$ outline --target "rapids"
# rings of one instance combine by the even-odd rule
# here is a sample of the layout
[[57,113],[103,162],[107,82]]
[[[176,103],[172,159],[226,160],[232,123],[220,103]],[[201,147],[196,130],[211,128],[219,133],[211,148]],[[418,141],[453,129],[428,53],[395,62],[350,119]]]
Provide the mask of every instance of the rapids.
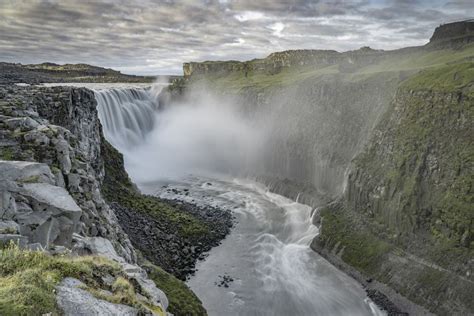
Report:
[[[238,223],[221,245],[211,250],[208,258],[198,263],[196,273],[187,283],[201,300],[209,315],[378,315],[384,315],[366,296],[365,292],[357,282],[338,270],[309,248],[309,243],[318,233],[318,228],[311,224],[311,208],[271,192],[264,185],[248,180],[221,178],[188,177],[177,182],[173,182],[169,186],[187,194],[177,194],[157,184],[142,185],[141,189],[146,193],[153,194],[169,199],[178,199],[203,205],[212,205],[222,209],[232,209]],[[228,283],[228,287],[218,286],[223,276],[228,276],[234,280]]]
[[[231,209],[236,218],[235,228],[222,244],[210,251],[208,258],[198,263],[196,274],[188,280],[188,284],[201,300],[210,315],[384,315],[368,298],[362,287],[354,280],[338,270],[309,248],[310,241],[318,234],[318,228],[312,224],[310,207],[270,192],[264,185],[224,172],[241,167],[240,160],[229,156],[228,152],[232,150],[240,155],[255,148],[250,127],[234,112],[219,107],[194,105],[188,107],[184,104],[177,110],[159,110],[153,93],[145,89],[95,90],[98,103],[99,117],[103,125],[105,137],[124,154],[127,171],[143,192],[171,199],[179,199],[203,205],[212,205],[222,209]],[[183,171],[178,174],[165,173],[173,162]],[[193,160],[206,161],[200,173]],[[222,280],[224,276],[232,281],[223,286]],[[165,189],[170,187],[178,189],[176,193]],[[215,111],[211,121],[209,109]],[[156,167],[163,161],[165,168]],[[185,142],[184,146],[172,142]],[[178,194],[185,189],[187,194]],[[198,154],[192,151],[201,149]],[[189,160],[194,163],[182,163]],[[220,168],[212,169],[216,164]]]

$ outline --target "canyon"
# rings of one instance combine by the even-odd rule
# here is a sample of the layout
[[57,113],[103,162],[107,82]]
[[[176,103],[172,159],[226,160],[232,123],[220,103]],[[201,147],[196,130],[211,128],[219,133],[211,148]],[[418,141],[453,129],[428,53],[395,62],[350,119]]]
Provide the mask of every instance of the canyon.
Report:
[[[13,83],[37,84],[34,79],[9,73],[0,88],[0,137],[1,203],[0,240],[4,248],[1,258],[0,290],[10,303],[0,314],[29,313],[36,307],[44,313],[54,312],[70,314],[80,311],[80,305],[89,300],[88,308],[102,314],[202,315],[207,314],[281,314],[440,315],[468,315],[473,313],[473,176],[474,21],[464,21],[438,26],[427,45],[390,51],[374,50],[367,47],[348,52],[301,50],[280,52],[248,62],[230,61],[189,62],[183,64],[183,77],[177,77],[167,86],[87,89],[76,87],[17,86]],[[34,285],[39,292],[55,288],[58,294],[33,300],[35,305],[24,303],[32,298],[16,295],[7,279],[13,276],[25,280],[34,272],[43,283]],[[23,255],[42,257],[20,269],[12,263]],[[271,310],[274,298],[279,298],[278,310]],[[55,282],[48,283],[46,275],[53,274]],[[214,284],[219,274],[223,282]],[[38,267],[33,262],[48,262]]]

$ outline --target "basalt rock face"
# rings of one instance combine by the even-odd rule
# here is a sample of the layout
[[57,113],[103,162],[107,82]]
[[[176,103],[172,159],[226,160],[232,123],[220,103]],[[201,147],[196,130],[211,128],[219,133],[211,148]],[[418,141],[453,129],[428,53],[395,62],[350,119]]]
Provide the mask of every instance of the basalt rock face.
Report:
[[474,241],[473,143],[474,125],[472,71],[472,63],[446,67],[436,70],[423,72],[403,83],[389,109],[373,134],[365,150],[355,158],[348,176],[348,184],[342,199],[321,210],[322,224],[321,235],[313,242],[312,247],[332,260],[338,259],[368,276],[388,285],[409,299],[440,315],[467,315],[474,310],[472,295],[474,288],[473,267]]
[[335,196],[343,190],[345,172],[353,156],[364,147],[370,132],[386,109],[400,79],[397,73],[384,73],[355,81],[346,81],[342,75],[327,75],[320,78],[303,80],[294,85],[264,90],[248,88],[241,92],[240,104],[252,104],[257,108],[245,110],[263,118],[260,124],[272,130],[267,143],[262,149],[263,157],[259,174],[277,179],[285,179],[301,184],[301,187],[311,186],[327,196]]
[[38,163],[18,161],[0,161],[1,200],[0,211],[0,239],[3,245],[10,241],[17,242],[22,246],[34,249],[45,248],[55,245],[71,247],[72,234],[78,230],[79,219],[82,211],[65,189],[55,185],[54,177],[47,165]]
[[216,61],[194,62],[184,63],[183,68],[184,77],[188,78],[193,75],[219,74],[223,74],[231,72],[243,72],[245,76],[255,73],[269,74],[270,75],[279,73],[289,68],[318,67],[324,67],[334,65],[348,66],[356,64],[360,65],[373,63],[384,57],[384,52],[380,50],[374,50],[368,47],[364,47],[358,50],[341,53],[330,50],[292,50],[273,53],[265,58],[242,62],[238,61]]
[[[111,241],[119,254],[132,263],[136,260],[135,252],[126,234],[122,231],[114,214],[102,197],[100,190],[101,182],[104,176],[104,162],[100,154],[102,135],[100,123],[97,116],[96,103],[92,90],[59,87],[53,88],[44,88],[0,86],[0,123],[1,127],[0,142],[0,159],[23,162],[2,162],[5,169],[1,177],[6,177],[8,166],[22,166],[23,174],[28,167],[36,166],[36,172],[30,170],[29,177],[22,176],[17,179],[9,178],[4,183],[20,184],[9,188],[2,188],[4,197],[10,197],[2,204],[2,213],[15,212],[6,220],[14,220],[20,224],[20,232],[30,238],[29,242],[39,242],[44,247],[55,245],[70,245],[72,232],[79,233],[86,236],[107,238]],[[67,208],[76,215],[69,214],[62,220],[59,214],[65,214]],[[51,236],[39,233],[44,230],[49,231],[58,231]],[[26,214],[30,214],[27,223],[21,220]],[[70,226],[67,236],[60,231]],[[34,214],[38,215],[35,222],[31,222]],[[30,164],[26,162],[39,162],[44,164]],[[65,206],[56,205],[61,200]]]
[[436,28],[434,33],[430,40],[428,47],[445,45],[456,46],[460,44],[465,44],[470,43],[474,41],[474,20],[467,20],[465,21],[455,22],[442,25]]

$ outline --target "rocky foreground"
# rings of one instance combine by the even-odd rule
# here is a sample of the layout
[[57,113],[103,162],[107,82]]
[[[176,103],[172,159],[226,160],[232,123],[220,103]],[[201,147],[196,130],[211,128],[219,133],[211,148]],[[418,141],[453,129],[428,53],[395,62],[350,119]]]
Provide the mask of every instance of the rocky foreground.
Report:
[[[212,209],[199,211],[193,206],[142,196],[130,181],[123,167],[123,158],[103,137],[93,92],[86,89],[60,87],[46,88],[5,85],[0,87],[0,243],[3,249],[0,255],[0,293],[11,288],[0,306],[0,315],[40,313],[64,313],[71,316],[80,313],[107,315],[125,314],[130,315],[144,314],[165,315],[168,311],[176,315],[205,314],[200,302],[186,286],[164,270],[182,279],[192,271],[195,261],[227,234],[232,224],[230,214]],[[39,296],[19,295],[29,285]],[[20,279],[6,284],[11,277]],[[126,191],[119,200],[115,195]]]

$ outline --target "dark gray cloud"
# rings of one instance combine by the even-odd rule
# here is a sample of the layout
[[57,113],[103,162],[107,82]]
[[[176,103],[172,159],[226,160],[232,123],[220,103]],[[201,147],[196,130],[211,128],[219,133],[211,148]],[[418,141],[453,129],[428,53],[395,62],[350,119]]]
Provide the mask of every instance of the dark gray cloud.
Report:
[[243,60],[267,55],[273,51],[301,48],[347,50],[369,45],[375,48],[390,49],[425,44],[435,27],[442,23],[469,18],[468,14],[474,12],[474,3],[470,0],[437,0],[433,1],[383,0],[358,0],[354,1],[334,0],[186,0],[140,0],[136,1],[112,0],[0,0],[0,61],[31,63],[47,61],[62,63],[84,62],[119,69],[128,73],[157,74],[180,73],[182,62],[218,59],[236,59]]

